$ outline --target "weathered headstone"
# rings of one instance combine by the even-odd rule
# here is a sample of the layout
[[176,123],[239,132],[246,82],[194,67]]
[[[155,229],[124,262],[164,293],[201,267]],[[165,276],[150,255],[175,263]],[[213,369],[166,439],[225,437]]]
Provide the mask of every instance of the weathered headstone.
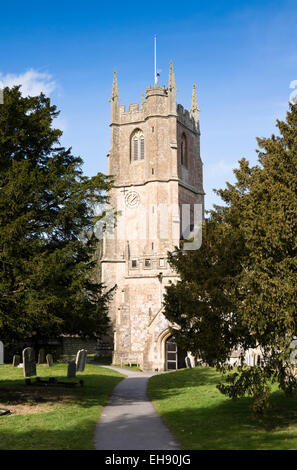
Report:
[[70,378],[74,378],[76,375],[76,362],[73,360],[68,363],[67,377]]
[[186,367],[188,368],[192,368],[192,366],[190,358],[187,356],[185,359]]
[[46,357],[44,348],[42,348],[39,350],[38,357],[38,364],[44,364],[46,361]]
[[28,347],[23,350],[23,363],[24,377],[28,377],[35,376],[36,374],[36,366],[33,348],[29,347]]
[[76,361],[76,367],[78,364],[78,362],[80,354],[81,354],[81,350],[78,350],[76,356],[75,363]]
[[4,345],[2,341],[0,341],[0,365],[4,364]]
[[13,364],[12,362],[13,367],[18,367],[20,363],[20,355],[14,355],[13,358]]
[[87,355],[87,350],[83,349],[81,350],[79,350],[76,357],[76,370],[79,372],[83,372],[85,368],[86,361]]
[[47,354],[46,356],[46,360],[47,364],[49,367],[53,366],[53,358],[52,354]]

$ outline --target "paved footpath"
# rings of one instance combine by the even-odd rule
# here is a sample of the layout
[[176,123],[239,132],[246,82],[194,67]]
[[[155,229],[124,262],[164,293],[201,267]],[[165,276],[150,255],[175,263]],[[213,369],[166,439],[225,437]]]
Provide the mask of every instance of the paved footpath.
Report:
[[110,366],[104,366],[117,371],[127,376],[114,389],[111,395],[108,405],[103,408],[100,420],[96,426],[94,442],[95,442],[95,449],[100,450],[179,450],[180,446],[154,408],[146,393],[147,381],[155,373],[132,371]]

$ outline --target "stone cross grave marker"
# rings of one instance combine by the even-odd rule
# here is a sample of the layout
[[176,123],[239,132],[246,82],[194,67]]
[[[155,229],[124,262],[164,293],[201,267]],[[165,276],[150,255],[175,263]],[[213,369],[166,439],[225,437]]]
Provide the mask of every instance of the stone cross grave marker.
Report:
[[20,355],[14,355],[13,358],[13,364],[12,362],[13,367],[18,367],[20,363]]
[[67,377],[70,378],[74,378],[76,375],[76,362],[73,360],[68,363]]
[[83,349],[81,350],[79,350],[76,357],[76,370],[79,372],[83,372],[85,368],[86,361],[87,355],[87,350]]
[[0,365],[3,365],[4,363],[4,345],[2,341],[0,341]]
[[52,354],[47,354],[46,356],[46,360],[47,364],[49,367],[53,366],[53,358]]
[[33,348],[29,347],[28,347],[23,350],[23,363],[24,377],[28,377],[35,376],[36,374],[36,366]]

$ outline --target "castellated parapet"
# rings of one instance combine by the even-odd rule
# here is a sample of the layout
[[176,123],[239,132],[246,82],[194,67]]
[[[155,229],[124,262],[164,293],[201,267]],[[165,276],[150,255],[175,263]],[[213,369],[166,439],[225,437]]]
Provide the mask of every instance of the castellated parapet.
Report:
[[[123,124],[141,122],[154,115],[164,116],[168,116],[169,112],[168,107],[168,88],[155,86],[153,87],[147,87],[146,92],[146,101],[140,104],[136,103],[129,105],[128,109],[127,111],[125,105],[119,105],[119,110],[117,124]],[[191,114],[191,112],[184,108],[181,104],[177,104],[176,110],[172,113],[177,116],[177,120],[188,129],[194,133],[198,133],[200,136],[199,119],[197,122]]]
[[[142,368],[164,370],[172,367],[167,350],[167,340],[171,335],[171,326],[163,314],[163,297],[166,286],[177,280],[177,276],[167,262],[167,252],[172,251],[180,244],[184,214],[183,207],[189,208],[188,221],[190,226],[193,221],[193,206],[200,205],[203,209],[204,201],[202,166],[200,151],[199,112],[195,85],[193,89],[191,108],[189,112],[176,103],[176,87],[172,63],[170,63],[168,87],[155,85],[147,87],[140,104],[120,105],[116,73],[114,73],[111,101],[111,148],[108,160],[108,174],[113,175],[114,185],[110,193],[110,203],[118,213],[116,230],[112,236],[105,236],[103,243],[103,255],[101,264],[102,282],[108,287],[118,286],[108,311],[112,322],[114,363],[139,363]],[[180,350],[178,361],[181,367],[183,354]]]
[[188,110],[184,108],[181,104],[177,104],[177,116],[178,122],[184,126],[188,129],[189,129],[194,133],[198,133],[196,134],[200,135],[200,132],[199,119],[196,123],[195,119]]

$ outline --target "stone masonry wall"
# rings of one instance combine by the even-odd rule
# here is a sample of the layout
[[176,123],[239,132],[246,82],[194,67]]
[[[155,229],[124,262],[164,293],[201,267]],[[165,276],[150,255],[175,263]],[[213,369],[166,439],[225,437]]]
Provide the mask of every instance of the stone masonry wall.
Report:
[[92,339],[85,340],[81,338],[77,337],[70,337],[66,336],[62,338],[62,354],[67,355],[76,355],[77,351],[81,349],[86,349],[89,355],[90,354],[96,354],[97,340],[90,340]]
[[[176,275],[167,263],[167,251],[172,251],[179,245],[180,235],[180,225],[179,204],[193,204],[203,201],[202,164],[200,157],[200,135],[199,126],[192,115],[181,106],[176,107],[176,90],[173,69],[171,64],[168,88],[156,86],[146,88],[146,94],[140,105],[131,103],[127,111],[124,106],[119,104],[119,95],[115,74],[111,102],[111,149],[109,155],[108,173],[114,175],[114,186],[110,193],[111,205],[118,211],[117,230],[113,238],[105,239],[103,246],[102,271],[102,281],[108,287],[118,285],[108,311],[113,324],[114,339],[114,348],[113,359],[115,363],[128,362],[138,362],[144,367],[161,370],[165,368],[164,344],[161,344],[162,330],[168,331],[169,323],[162,314],[162,303],[165,285],[176,280]],[[144,137],[144,158],[132,159],[132,140],[136,134]],[[187,141],[187,167],[181,165],[180,150],[181,137],[185,134]],[[166,236],[162,232],[165,218],[168,222],[168,228]],[[129,205],[129,196],[138,202],[134,205]]]

